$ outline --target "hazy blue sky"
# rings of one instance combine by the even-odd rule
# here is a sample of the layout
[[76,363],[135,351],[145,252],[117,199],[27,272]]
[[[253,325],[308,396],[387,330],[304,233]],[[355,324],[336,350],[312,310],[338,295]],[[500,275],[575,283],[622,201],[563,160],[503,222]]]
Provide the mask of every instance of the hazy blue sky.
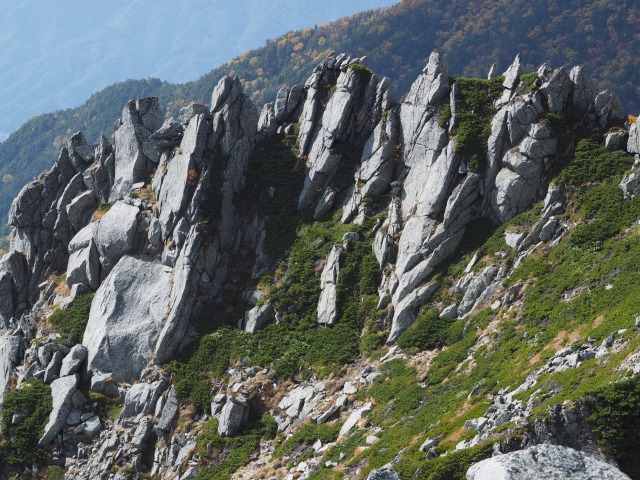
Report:
[[81,104],[92,93],[114,82],[134,78],[158,77],[164,80],[182,82],[195,79],[231,58],[247,50],[262,46],[266,40],[289,31],[329,21],[364,10],[395,4],[398,0],[233,0],[112,0],[108,1],[64,0],[0,0],[0,133],[9,132],[34,115]]

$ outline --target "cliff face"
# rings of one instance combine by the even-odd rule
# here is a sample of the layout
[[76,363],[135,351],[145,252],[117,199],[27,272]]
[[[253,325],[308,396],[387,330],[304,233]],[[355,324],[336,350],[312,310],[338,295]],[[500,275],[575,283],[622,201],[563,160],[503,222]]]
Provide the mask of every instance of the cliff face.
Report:
[[[523,77],[518,56],[502,77],[483,79],[451,79],[445,61],[435,52],[400,104],[391,99],[388,80],[371,73],[360,58],[332,54],[319,64],[305,84],[284,87],[259,113],[236,78],[223,77],[213,91],[210,106],[191,104],[178,117],[164,120],[156,97],[127,102],[113,139],[89,145],[80,133],[72,137],[52,169],[24,187],[12,205],[9,220],[12,230],[11,251],[0,261],[0,400],[12,386],[34,377],[51,385],[53,406],[39,444],[47,450],[51,463],[66,466],[68,478],[95,478],[127,467],[162,478],[191,478],[207,468],[199,440],[207,414],[217,419],[219,438],[234,437],[250,423],[250,415],[269,410],[283,433],[294,433],[306,417],[321,425],[343,414],[339,437],[344,438],[373,407],[351,397],[360,387],[374,384],[382,364],[368,365],[350,386],[355,367],[344,366],[342,382],[305,381],[285,394],[286,380],[246,356],[227,386],[218,379],[217,390],[205,392],[212,411],[190,417],[191,430],[175,422],[189,416],[189,400],[176,391],[176,367],[165,365],[190,347],[201,334],[230,323],[252,334],[275,324],[287,327],[291,315],[316,322],[318,335],[347,324],[346,297],[370,294],[354,274],[354,263],[372,254],[377,262],[378,328],[391,348],[385,357],[398,359],[397,342],[427,306],[439,306],[440,319],[469,319],[483,305],[501,295],[497,308],[518,296],[523,285],[504,293],[505,280],[539,245],[558,244],[571,227],[557,219],[567,207],[564,189],[548,183],[571,154],[576,142],[565,132],[601,130],[619,119],[621,105],[611,92],[595,93],[580,67],[552,69],[544,65],[536,72]],[[517,258],[493,262],[477,272],[478,253],[455,283],[454,303],[442,306],[443,268],[482,218],[503,225],[544,198],[538,221],[526,232],[506,232],[507,244],[519,252]],[[283,217],[300,221],[294,237],[309,226],[334,222],[341,240],[322,238],[308,250],[319,259],[308,268],[314,294],[287,300],[274,294],[303,283],[292,272],[305,262],[290,255]],[[507,389],[480,423],[468,425],[479,434],[461,448],[476,446],[502,424],[516,418],[528,419],[531,412]],[[53,320],[86,302],[88,313],[75,337],[56,342],[46,318],[56,306]],[[306,478],[335,459],[322,462],[322,441],[314,457],[297,470]],[[125,406],[117,419],[104,417],[95,396]],[[539,427],[520,446],[541,442],[549,428]],[[623,131],[607,136],[609,144],[626,149]],[[635,123],[626,150],[638,152]],[[491,415],[509,404],[508,417]],[[255,479],[256,464],[241,475]],[[268,277],[269,292],[255,286]],[[281,175],[293,175],[297,179],[288,185]],[[570,435],[573,448],[584,446]],[[273,447],[263,443],[262,457]],[[219,346],[207,355],[222,355]],[[585,350],[580,358],[595,358]],[[282,360],[262,357],[262,363]],[[356,322],[362,329],[364,313]]]

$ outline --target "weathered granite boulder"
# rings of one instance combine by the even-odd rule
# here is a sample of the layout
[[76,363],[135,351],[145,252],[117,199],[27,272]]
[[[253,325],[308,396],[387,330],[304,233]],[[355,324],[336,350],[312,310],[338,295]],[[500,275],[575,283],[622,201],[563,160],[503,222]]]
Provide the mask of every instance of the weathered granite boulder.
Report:
[[138,383],[131,386],[127,391],[124,402],[124,407],[121,413],[120,417],[124,419],[135,416],[139,414],[148,414],[153,413],[157,402],[167,386],[165,381],[161,380],[153,383]]
[[82,342],[88,351],[88,369],[111,374],[116,381],[133,381],[152,359],[156,341],[163,326],[167,311],[171,280],[170,270],[158,262],[153,257],[143,256],[123,257],[99,288],[92,303],[89,319]]
[[117,200],[128,194],[132,185],[138,182],[146,180],[151,167],[150,162],[158,163],[159,155],[155,144],[151,139],[151,135],[163,125],[163,117],[158,98],[150,97],[128,102],[123,109],[121,124],[115,133],[115,179],[110,197],[111,201]]
[[387,466],[379,469],[374,470],[369,473],[367,480],[400,480],[400,475],[391,467]]
[[325,266],[321,275],[321,292],[317,310],[318,316],[317,323],[324,325],[333,325],[337,320],[336,316],[337,314],[337,285],[340,265],[339,267],[340,256],[342,249],[339,245],[334,245],[329,255]]
[[273,319],[275,313],[273,307],[270,303],[264,303],[263,305],[257,306],[252,309],[245,312],[244,321],[244,330],[250,333],[253,333],[270,323]]
[[249,408],[246,399],[243,397],[229,397],[222,410],[219,417],[218,432],[222,437],[232,437],[238,434],[241,427],[248,419]]
[[87,356],[87,348],[80,344],[78,344],[71,348],[70,352],[65,356],[62,362],[60,370],[60,377],[71,375],[77,373]]
[[592,458],[584,453],[567,447],[542,444],[519,451],[493,457],[472,465],[467,472],[467,480],[537,480],[542,478],[552,480],[624,480],[630,478],[613,466]]
[[100,220],[94,238],[95,243],[100,256],[100,262],[103,268],[102,274],[106,276],[124,255],[132,251],[137,228],[139,211],[137,207],[120,202],[116,202]]
[[53,408],[47,424],[44,429],[44,433],[39,441],[39,446],[44,446],[52,441],[65,424],[69,413],[72,407],[72,398],[76,390],[78,379],[78,375],[70,375],[54,380],[51,385],[51,389]]

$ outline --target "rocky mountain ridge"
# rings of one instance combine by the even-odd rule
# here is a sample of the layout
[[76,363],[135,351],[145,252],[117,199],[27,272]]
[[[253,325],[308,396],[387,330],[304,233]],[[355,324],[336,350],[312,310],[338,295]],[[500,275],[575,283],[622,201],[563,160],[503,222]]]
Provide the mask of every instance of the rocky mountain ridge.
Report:
[[[406,0],[383,11],[369,11],[315,28],[298,30],[269,41],[263,47],[249,51],[215,68],[196,81],[177,85],[154,78],[127,81],[112,85],[94,94],[81,107],[38,115],[24,124],[0,145],[0,216],[5,217],[11,203],[23,185],[51,167],[60,149],[74,132],[81,130],[91,142],[103,133],[109,137],[113,132],[111,128],[128,99],[155,96],[160,98],[163,108],[176,118],[181,107],[192,101],[207,103],[212,90],[223,75],[239,76],[247,93],[258,103],[272,100],[283,83],[296,83],[332,50],[352,52],[356,56],[368,56],[367,64],[379,74],[390,78],[392,92],[399,98],[406,93],[426,62],[430,51],[439,48],[456,76],[484,77],[488,66],[494,63],[501,72],[511,63],[516,53],[522,52],[525,70],[532,71],[545,62],[554,65],[582,65],[600,90],[615,90],[630,113],[638,108],[640,70],[635,62],[639,39],[634,35],[640,27],[638,6],[633,2],[571,0],[562,4],[550,0],[535,4],[521,0],[507,4],[468,0],[460,2],[453,9],[448,1]],[[197,56],[196,50],[181,51],[178,58],[182,68]],[[0,237],[0,248],[7,248],[7,243]],[[10,232],[5,227],[2,238]],[[80,79],[87,72],[79,72]]]
[[[24,187],[10,208],[11,250],[0,262],[2,399],[50,385],[51,403],[37,440],[52,465],[65,466],[67,478],[221,478],[334,478],[338,465],[348,478],[409,478],[406,449],[418,450],[417,445],[390,443],[384,455],[368,454],[383,445],[393,426],[367,420],[380,415],[384,386],[402,379],[408,383],[386,400],[392,404],[407,391],[425,403],[434,384],[446,384],[456,371],[431,384],[430,375],[455,342],[440,340],[411,352],[411,333],[444,320],[466,330],[476,328],[477,337],[458,364],[480,362],[473,353],[497,341],[491,334],[501,321],[470,327],[484,305],[505,314],[524,302],[528,284],[510,282],[527,260],[564,242],[575,228],[561,216],[571,208],[564,186],[548,184],[577,147],[569,132],[593,132],[616,126],[605,138],[610,149],[639,154],[636,123],[622,129],[620,102],[612,92],[595,93],[581,67],[551,69],[545,65],[525,76],[518,56],[502,77],[455,80],[436,51],[400,105],[392,99],[388,79],[378,77],[363,64],[367,59],[332,53],[319,64],[304,84],[282,86],[274,101],[257,110],[237,78],[223,77],[212,92],[210,107],[193,103],[181,110],[179,118],[164,119],[157,97],[128,101],[113,137],[90,146],[80,132],[71,138],[52,169]],[[611,358],[636,345],[621,330],[609,331],[599,347],[593,342],[565,349],[546,359],[520,384],[476,385],[468,395],[477,399],[463,428],[474,435],[455,443],[452,451],[485,457],[487,444],[498,454],[542,443],[560,443],[612,462],[612,456],[596,450],[597,440],[581,408],[562,404],[549,419],[533,418],[543,393],[519,397],[548,375],[578,368],[587,361]],[[513,254],[475,251],[463,272],[442,274],[481,218],[506,226],[544,198],[530,225],[500,232]],[[7,463],[37,476],[38,455],[21,457],[14,439],[36,412],[4,407],[3,422]],[[453,443],[453,431],[422,439],[421,461],[448,461],[440,446]],[[336,344],[364,343],[366,337],[385,352],[377,359],[337,350]],[[497,436],[510,421],[517,427],[533,425],[524,435]],[[279,329],[289,330],[277,350],[262,351]],[[622,181],[628,196],[634,196],[638,180],[633,172]],[[226,351],[236,339],[241,353],[258,338],[254,351],[236,357]],[[314,356],[313,337],[326,344],[329,360]],[[312,454],[298,451],[310,429],[315,436]],[[244,461],[232,464],[234,447],[244,452]],[[438,429],[439,421],[420,430],[421,436]],[[423,312],[431,307],[439,310],[425,322]],[[376,465],[391,454],[392,466]],[[638,367],[631,356],[624,371]],[[469,473],[479,480],[482,466]],[[190,354],[182,364],[172,359]]]

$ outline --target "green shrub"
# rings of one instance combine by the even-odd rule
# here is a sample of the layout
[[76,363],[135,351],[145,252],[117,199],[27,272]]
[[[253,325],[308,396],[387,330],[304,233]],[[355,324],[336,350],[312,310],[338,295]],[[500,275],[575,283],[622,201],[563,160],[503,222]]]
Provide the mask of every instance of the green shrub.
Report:
[[94,295],[92,292],[86,294],[78,295],[64,310],[56,308],[49,319],[59,333],[65,334],[66,343],[70,345],[74,345],[82,342],[85,329],[88,322],[91,305]]
[[259,419],[251,421],[237,436],[231,438],[221,437],[218,433],[218,419],[212,419],[206,422],[196,440],[197,451],[201,458],[202,468],[197,475],[196,480],[228,480],[238,468],[246,464],[259,445],[261,438],[270,439],[274,438],[277,426],[271,417],[265,416]]
[[456,99],[456,127],[451,133],[456,137],[455,146],[456,152],[468,160],[470,168],[475,170],[482,169],[486,161],[487,145],[491,130],[491,120],[496,111],[493,103],[502,93],[502,87],[503,77],[497,77],[490,80],[458,78],[455,82],[460,88],[460,93]]
[[368,332],[363,335],[360,340],[360,352],[366,355],[370,356],[384,345],[387,337],[387,333],[380,331],[371,331],[373,332]]
[[383,414],[386,421],[396,420],[417,408],[425,394],[418,384],[415,368],[406,365],[406,361],[398,359],[399,360],[392,360],[382,365],[381,371],[384,375],[376,379],[374,383],[369,390],[368,394],[380,405],[384,405]]
[[640,442],[640,376],[635,376],[629,379],[608,385],[599,391],[590,402],[592,413],[589,420],[593,426],[593,430],[603,447],[610,449],[619,464],[622,471],[633,478],[640,478],[640,458],[637,453],[637,446]]
[[571,236],[571,243],[575,245],[600,248],[605,240],[612,237],[633,223],[640,215],[640,203],[638,199],[625,200],[616,180],[614,182],[586,190],[578,196],[577,203],[581,214],[587,219],[595,219],[589,223],[576,227]]
[[315,422],[311,422],[299,428],[296,432],[275,448],[273,453],[273,457],[278,458],[289,454],[302,445],[311,446],[316,440],[320,440],[324,444],[336,441],[342,424],[339,422],[334,422],[331,424],[326,424],[319,425]]
[[[548,112],[544,114],[541,123],[545,122],[553,128],[560,135],[565,136],[568,130],[572,128],[582,120],[583,114],[577,107],[568,107],[557,113]],[[564,142],[564,137],[559,140]]]
[[368,81],[373,74],[373,72],[367,67],[364,64],[360,63],[353,63],[348,65],[348,68],[359,74],[363,77],[364,80]]
[[523,84],[523,91],[519,94],[524,94],[533,91],[535,88],[535,82],[538,77],[538,72],[537,71],[526,74],[520,75],[520,79]]
[[[44,427],[48,421],[52,406],[51,387],[36,379],[30,378],[22,388],[16,389],[7,393],[3,401],[2,418],[2,432],[4,440],[0,457],[6,465],[29,465],[42,459],[44,453],[38,446],[38,441],[44,433]],[[13,414],[20,414],[25,415],[24,419],[16,425],[12,424]]]
[[467,449],[451,452],[445,456],[426,461],[417,476],[418,479],[429,480],[466,480],[466,472],[471,465],[487,458],[491,457],[493,448],[492,441]]
[[[593,133],[579,140],[576,145],[573,155],[557,176],[555,182],[576,185],[587,182],[596,182],[601,181],[609,177],[621,174],[631,167],[634,160],[632,156],[626,155],[619,151],[609,151],[605,149],[603,133]],[[566,122],[566,119],[558,118],[557,123]]]
[[174,361],[169,367],[175,372],[175,384],[176,394],[179,399],[187,399],[201,412],[206,411],[209,407],[211,399],[211,378],[222,378],[225,374],[231,361],[234,344],[242,337],[248,335],[244,332],[226,327],[211,334],[203,336],[192,350],[187,361],[183,363]]
[[296,169],[299,160],[286,140],[275,139],[266,141],[256,148],[250,157],[247,172],[245,190],[239,195],[238,202],[240,207],[257,208],[262,215],[266,216],[265,225],[265,252],[275,259],[280,259],[286,254],[295,240],[302,219],[297,210],[297,201],[304,179],[304,175]]
[[65,469],[61,467],[57,466],[48,466],[44,472],[44,476],[45,480],[64,480],[65,476]]
[[440,318],[438,310],[434,308],[429,310],[423,315],[419,316],[415,323],[399,336],[397,343],[402,349],[415,348],[419,349],[420,351],[435,348],[445,343],[448,337],[448,333],[451,321],[447,319]]
[[120,402],[119,398],[109,397],[105,395],[95,392],[89,390],[84,392],[91,402],[97,406],[95,413],[101,417],[115,421],[119,416],[124,406]]

